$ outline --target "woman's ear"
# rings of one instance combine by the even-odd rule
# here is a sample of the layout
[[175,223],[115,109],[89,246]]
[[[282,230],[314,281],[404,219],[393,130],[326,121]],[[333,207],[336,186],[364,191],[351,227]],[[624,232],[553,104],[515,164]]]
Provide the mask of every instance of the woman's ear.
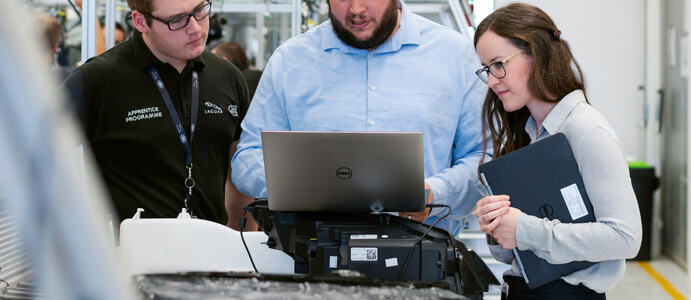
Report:
[[131,12],[132,16],[132,20],[135,27],[139,32],[144,33],[150,30],[150,28],[148,24],[147,25],[147,20],[146,16],[142,13],[136,10],[135,10]]

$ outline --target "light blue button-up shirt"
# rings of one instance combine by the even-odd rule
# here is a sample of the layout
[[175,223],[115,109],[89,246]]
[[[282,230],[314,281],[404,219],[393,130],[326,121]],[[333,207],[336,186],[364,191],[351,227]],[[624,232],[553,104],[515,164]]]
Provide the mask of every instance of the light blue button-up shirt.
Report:
[[[487,88],[473,72],[481,66],[471,42],[459,33],[412,13],[402,4],[401,25],[394,36],[372,51],[353,48],[345,44],[334,34],[331,22],[327,21],[301,35],[288,40],[276,50],[268,62],[248,112],[242,124],[243,131],[237,151],[232,161],[232,180],[241,192],[257,197],[266,197],[266,188],[260,132],[264,130],[324,131],[402,131],[423,133],[425,181],[431,188],[435,203],[446,204],[453,208],[451,215],[437,225],[454,233],[460,232],[462,218],[471,212],[483,189],[477,179],[477,166],[482,153],[481,120],[481,107]],[[434,208],[426,222],[430,224],[445,213],[444,209]]]

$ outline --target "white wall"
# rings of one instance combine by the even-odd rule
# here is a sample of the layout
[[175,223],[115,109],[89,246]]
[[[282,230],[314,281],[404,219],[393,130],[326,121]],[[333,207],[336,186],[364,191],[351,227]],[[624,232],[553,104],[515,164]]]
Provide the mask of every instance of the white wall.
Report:
[[[645,85],[645,0],[580,0],[576,1],[532,0],[525,0],[521,2],[533,4],[549,14],[562,32],[562,38],[569,42],[573,53],[583,70],[588,91],[588,97],[592,105],[605,115],[616,131],[622,142],[628,156],[639,159],[645,159],[646,153],[643,130],[643,105],[646,93],[638,88]],[[495,9],[515,1],[495,0]]]

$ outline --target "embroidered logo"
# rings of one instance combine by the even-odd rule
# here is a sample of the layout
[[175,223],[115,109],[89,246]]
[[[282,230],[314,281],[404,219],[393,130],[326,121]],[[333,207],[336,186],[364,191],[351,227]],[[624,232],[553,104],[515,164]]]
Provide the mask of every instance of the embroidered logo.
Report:
[[147,119],[158,118],[162,118],[163,116],[158,107],[150,107],[146,108],[138,109],[129,111],[125,120],[126,123]]
[[206,114],[222,114],[223,112],[221,108],[213,103],[209,102],[205,102],[204,105],[206,106],[205,113]]
[[230,105],[229,104],[228,109],[232,116],[237,117],[238,117],[237,106],[235,105]]

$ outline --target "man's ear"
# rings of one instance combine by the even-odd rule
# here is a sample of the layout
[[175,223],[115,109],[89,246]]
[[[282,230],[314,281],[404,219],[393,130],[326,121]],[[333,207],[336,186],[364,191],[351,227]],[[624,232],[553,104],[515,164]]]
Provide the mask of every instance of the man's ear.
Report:
[[56,54],[58,50],[58,46],[57,44],[53,46],[50,53],[51,57],[51,58],[55,57]]
[[145,15],[144,15],[140,12],[136,10],[133,10],[131,14],[132,16],[132,20],[135,27],[139,32],[144,33],[150,30],[150,28],[148,24],[147,23],[147,19]]

